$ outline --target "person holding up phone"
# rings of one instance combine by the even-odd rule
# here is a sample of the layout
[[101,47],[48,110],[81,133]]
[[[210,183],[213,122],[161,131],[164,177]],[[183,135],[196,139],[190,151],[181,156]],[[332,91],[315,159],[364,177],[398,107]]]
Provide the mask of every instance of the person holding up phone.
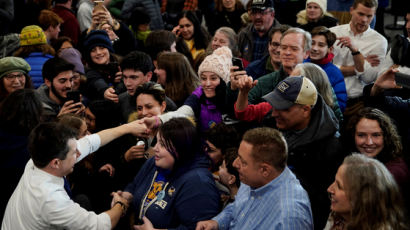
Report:
[[68,96],[72,90],[74,77],[73,73],[74,69],[74,65],[70,63],[59,57],[55,57],[45,62],[42,73],[45,83],[37,89],[37,91],[43,104],[44,111],[43,114],[43,120],[53,120],[57,117],[67,113],[79,114],[83,113],[85,109],[84,105],[80,102],[78,97],[74,98],[69,98]]
[[83,55],[89,68],[86,72],[87,79],[86,90],[86,96],[91,100],[98,100],[105,99],[110,100],[116,103],[119,101],[118,96],[119,93],[125,92],[125,88],[124,84],[121,80],[122,73],[121,72],[118,63],[119,58],[114,53],[114,49],[107,33],[103,30],[93,30],[87,36],[83,44]]
[[100,6],[104,5],[108,5],[111,1],[107,1],[87,0],[80,0],[78,4],[77,17],[79,24],[81,33],[91,27],[92,23],[92,16],[95,6],[97,6],[98,4],[97,10]]
[[116,54],[124,56],[130,52],[137,49],[137,42],[133,34],[126,24],[119,21],[114,18],[106,7],[102,3],[98,3],[94,8],[92,15],[92,25],[88,28],[87,33],[89,33],[93,30],[105,30],[109,36]]

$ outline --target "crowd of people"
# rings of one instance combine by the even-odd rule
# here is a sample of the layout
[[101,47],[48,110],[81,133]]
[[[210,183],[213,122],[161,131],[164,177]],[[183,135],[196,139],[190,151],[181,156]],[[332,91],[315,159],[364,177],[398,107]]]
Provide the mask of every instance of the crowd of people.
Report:
[[0,23],[0,149],[3,157],[0,164],[0,173],[4,185],[3,198],[0,203],[1,229],[192,229],[201,230],[234,229],[316,229],[337,230],[360,229],[410,229],[409,213],[410,207],[410,162],[409,83],[400,79],[410,76],[410,7],[406,12],[404,34],[387,38],[383,31],[374,30],[372,24],[379,6],[377,0],[350,0],[349,21],[335,16],[327,9],[327,0],[285,1],[263,0],[79,0],[30,1],[7,8],[9,24]]

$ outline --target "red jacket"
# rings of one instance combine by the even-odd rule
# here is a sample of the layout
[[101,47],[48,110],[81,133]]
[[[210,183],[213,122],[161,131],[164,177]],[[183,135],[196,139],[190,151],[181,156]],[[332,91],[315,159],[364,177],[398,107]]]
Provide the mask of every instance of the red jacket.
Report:
[[261,122],[265,116],[272,108],[272,106],[267,102],[262,102],[256,105],[250,104],[245,109],[241,111],[237,110],[236,106],[236,102],[235,105],[235,114],[237,118],[237,119],[245,121],[256,121]]

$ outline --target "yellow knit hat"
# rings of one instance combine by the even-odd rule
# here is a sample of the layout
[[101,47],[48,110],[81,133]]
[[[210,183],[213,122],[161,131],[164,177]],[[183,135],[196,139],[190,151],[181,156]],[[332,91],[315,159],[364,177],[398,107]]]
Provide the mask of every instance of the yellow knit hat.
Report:
[[36,45],[41,44],[47,44],[47,39],[45,34],[41,28],[42,27],[40,27],[36,25],[31,25],[23,28],[20,34],[20,46]]

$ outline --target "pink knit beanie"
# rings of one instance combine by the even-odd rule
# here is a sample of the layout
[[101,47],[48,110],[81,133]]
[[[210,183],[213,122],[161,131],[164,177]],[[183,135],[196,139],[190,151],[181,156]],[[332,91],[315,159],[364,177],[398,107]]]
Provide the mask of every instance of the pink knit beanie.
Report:
[[207,56],[204,60],[200,65],[198,71],[198,76],[199,76],[204,72],[212,72],[216,74],[227,84],[230,80],[230,68],[232,65],[232,53],[231,51],[228,47],[224,46],[215,50],[211,55]]

